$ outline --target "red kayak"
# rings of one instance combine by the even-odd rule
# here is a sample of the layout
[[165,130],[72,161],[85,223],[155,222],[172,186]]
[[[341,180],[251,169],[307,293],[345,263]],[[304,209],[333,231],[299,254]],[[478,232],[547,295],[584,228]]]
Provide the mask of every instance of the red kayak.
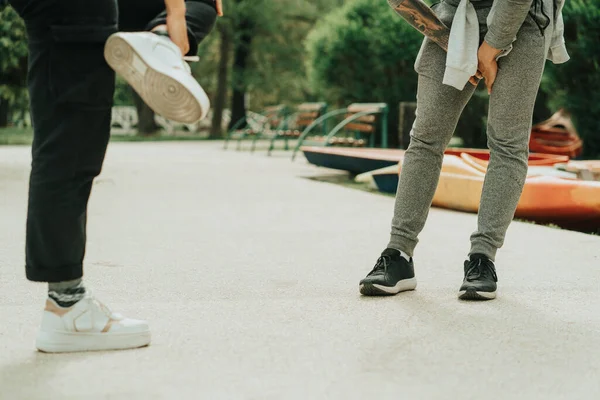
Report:
[[[389,166],[397,164],[403,160],[405,151],[396,149],[360,148],[330,147],[302,147],[301,149],[309,162],[317,166],[347,171],[354,174],[359,174],[383,168]],[[569,157],[558,155],[531,153],[529,159],[529,166],[550,166],[561,163],[565,163],[569,161]],[[465,153],[483,161],[488,161],[490,157],[490,151],[482,149],[448,148],[445,153],[448,155],[458,155]]]
[[573,158],[580,156],[583,151],[583,142],[577,132],[568,113],[561,109],[553,115],[547,120],[533,126],[530,139],[530,151],[551,154],[564,155]]

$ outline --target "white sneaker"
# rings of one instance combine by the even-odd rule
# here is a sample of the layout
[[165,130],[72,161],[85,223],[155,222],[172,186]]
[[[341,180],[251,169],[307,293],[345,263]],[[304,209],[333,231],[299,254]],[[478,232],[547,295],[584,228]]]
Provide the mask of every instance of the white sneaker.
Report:
[[67,308],[60,307],[52,298],[47,298],[40,331],[37,338],[36,347],[43,352],[54,353],[111,350],[136,348],[150,345],[151,336],[148,324],[144,321],[128,319],[118,314],[113,313],[90,294],[86,294],[86,297],[71,307]]
[[106,43],[104,54],[107,63],[131,85],[149,107],[164,118],[182,123],[192,124],[206,117],[210,107],[210,102],[206,93],[191,74],[189,65],[185,62],[179,48],[166,37],[148,32],[141,32],[129,33],[119,32],[110,36]]

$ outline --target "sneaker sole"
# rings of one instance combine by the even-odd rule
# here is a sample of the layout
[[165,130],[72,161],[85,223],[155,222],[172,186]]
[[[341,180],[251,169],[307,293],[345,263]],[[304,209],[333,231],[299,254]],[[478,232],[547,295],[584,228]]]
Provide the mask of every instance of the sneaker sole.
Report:
[[395,295],[401,292],[408,291],[416,290],[417,282],[415,277],[410,279],[402,280],[392,287],[388,287],[381,285],[369,283],[364,283],[359,286],[360,292],[362,295],[369,296],[388,296]]
[[464,300],[472,300],[476,301],[487,300],[491,300],[496,298],[496,292],[484,292],[478,291],[474,289],[466,289],[468,290],[459,291],[459,299]]
[[36,346],[39,351],[47,353],[59,353],[78,352],[97,351],[120,350],[139,348],[148,346],[151,341],[151,335],[149,330],[145,332],[137,333],[109,334],[105,333],[82,333],[60,332],[39,332],[36,342]]
[[127,81],[153,111],[167,119],[181,123],[192,124],[197,122],[205,117],[210,107],[210,102],[204,90],[200,88],[200,99],[196,98],[186,86],[173,77],[154,68],[136,50],[124,37],[118,33],[113,35],[107,40],[104,51],[105,58],[110,67]]

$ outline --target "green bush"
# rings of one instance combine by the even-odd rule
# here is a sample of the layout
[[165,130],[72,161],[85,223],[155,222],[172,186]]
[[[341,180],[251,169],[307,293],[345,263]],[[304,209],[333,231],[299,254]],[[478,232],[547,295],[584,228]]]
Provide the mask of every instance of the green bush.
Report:
[[346,105],[355,102],[384,102],[390,105],[390,145],[398,144],[398,106],[400,101],[415,101],[417,77],[413,67],[422,39],[422,35],[394,13],[385,1],[355,0],[336,10],[321,20],[310,33],[305,43],[308,54],[307,65],[310,83],[314,92],[333,104]]
[[5,124],[11,120],[23,120],[28,107],[28,99],[26,87],[27,57],[28,53],[26,33],[24,23],[12,7],[0,5],[0,122],[0,126]]
[[571,112],[576,126],[585,143],[584,157],[600,158],[600,89],[600,34],[600,5],[597,1],[581,0],[568,0],[563,11],[565,22],[565,37],[571,60],[565,64],[559,65],[548,65],[542,86],[548,98],[548,106],[552,111],[562,107]]
[[125,80],[121,77],[117,75],[116,80],[114,98],[113,102],[115,106],[134,106],[133,90]]
[[[306,40],[309,80],[313,90],[331,103],[346,105],[352,102],[384,102],[390,105],[389,142],[392,146],[398,145],[398,104],[403,101],[416,102],[417,75],[414,69],[414,62],[424,37],[405,21],[391,10],[386,1],[354,0],[328,15],[318,23]],[[456,132],[463,139],[465,146],[486,147],[485,122],[487,111],[487,95],[484,90],[479,90],[466,108],[459,122]]]
[[[317,95],[339,105],[346,105],[352,102],[387,102],[390,106],[390,141],[392,145],[397,143],[398,112],[397,108],[399,101],[415,101],[417,76],[413,69],[413,64],[422,39],[421,34],[392,12],[384,1],[354,0],[323,18],[310,34],[305,44],[308,52],[307,65],[311,87]],[[571,59],[568,63],[561,65],[548,64],[534,112],[534,123],[549,117],[552,112],[562,107],[571,112],[577,128],[585,143],[584,157],[600,158],[600,90],[600,30],[600,3],[583,0],[569,0],[564,7],[565,35]],[[455,133],[464,140],[465,146],[486,147],[485,125],[488,105],[488,98],[484,90],[478,90],[463,113]]]

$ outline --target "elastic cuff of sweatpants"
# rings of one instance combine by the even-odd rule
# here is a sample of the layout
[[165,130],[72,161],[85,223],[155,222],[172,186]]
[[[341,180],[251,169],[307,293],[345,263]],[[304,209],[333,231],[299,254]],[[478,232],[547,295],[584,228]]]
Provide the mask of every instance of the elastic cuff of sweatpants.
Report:
[[403,236],[391,234],[390,241],[387,247],[393,249],[404,252],[413,258],[414,251],[417,244],[416,240],[409,239]]
[[[196,38],[194,33],[188,27],[187,32],[188,30],[188,40],[190,48],[187,54],[183,56],[196,56],[198,52],[198,42]],[[162,17],[152,20],[146,27],[146,31],[151,31],[156,27],[162,25],[166,25],[166,18]]]
[[471,249],[469,253],[469,257],[474,254],[482,254],[489,258],[490,260],[495,261],[496,255],[498,248],[490,244],[483,241],[479,241],[475,242],[472,242]]
[[33,267],[28,265],[26,267],[26,276],[29,281],[54,283],[68,281],[82,278],[83,274],[83,267],[81,263],[76,265],[59,267],[55,268],[46,268],[42,269]]

